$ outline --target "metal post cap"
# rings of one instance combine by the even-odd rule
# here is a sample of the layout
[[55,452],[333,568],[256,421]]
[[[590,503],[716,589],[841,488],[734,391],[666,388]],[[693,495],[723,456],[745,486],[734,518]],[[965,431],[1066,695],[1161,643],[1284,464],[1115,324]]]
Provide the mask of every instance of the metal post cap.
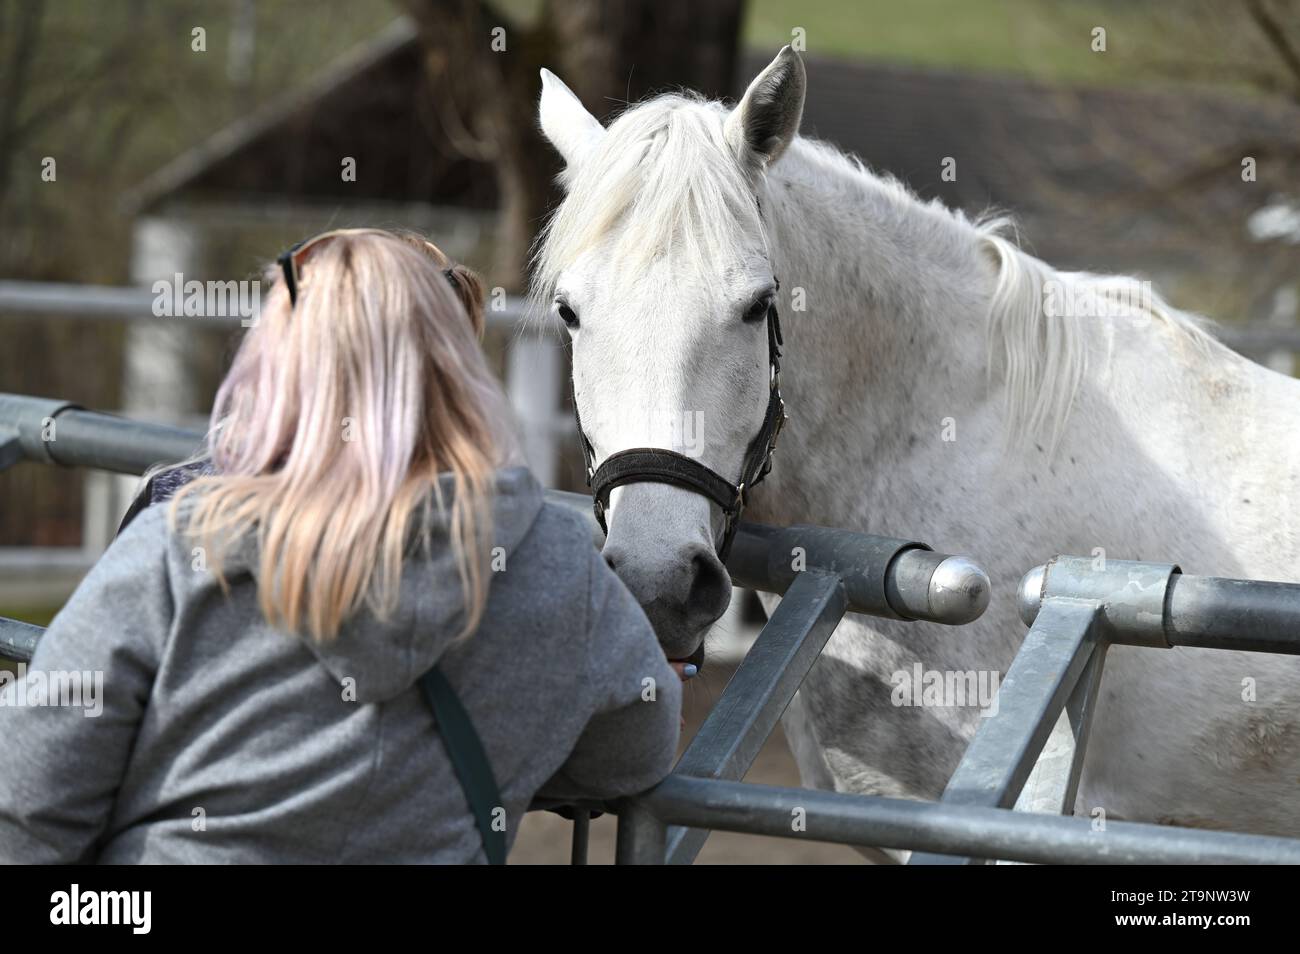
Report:
[[1032,626],[1041,606],[1043,591],[1047,569],[1046,565],[1039,565],[1026,573],[1020,582],[1017,593],[1017,610],[1020,617],[1027,626]]
[[929,604],[936,616],[951,624],[962,624],[972,622],[980,617],[989,604],[991,589],[990,581],[984,570],[969,558],[962,556],[948,556],[935,569],[929,583]]

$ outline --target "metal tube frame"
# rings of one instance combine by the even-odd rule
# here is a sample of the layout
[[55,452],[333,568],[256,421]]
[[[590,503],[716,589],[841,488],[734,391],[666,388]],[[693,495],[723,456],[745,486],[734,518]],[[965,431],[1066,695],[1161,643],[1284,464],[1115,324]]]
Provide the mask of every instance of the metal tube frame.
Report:
[[[1279,622],[1300,620],[1300,585],[1182,577],[1175,566],[1114,561],[1100,571],[1087,559],[1062,557],[1030,573],[1022,590],[1021,614],[1031,628],[1001,687],[998,713],[982,725],[938,804],[740,783],[845,611],[898,619],[922,619],[956,625],[977,619],[988,602],[988,579],[967,559],[937,554],[921,543],[818,527],[741,525],[727,567],[738,584],[785,596],[670,777],[648,792],[608,804],[575,805],[573,863],[585,863],[590,811],[605,810],[619,815],[616,862],[626,864],[691,863],[712,829],[917,851],[912,863],[947,863],[989,858],[1041,863],[1300,863],[1300,840],[1116,822],[1097,833],[1086,820],[1010,810],[1029,779],[1043,775],[1037,801],[1056,813],[1072,809],[1107,646],[1115,642],[1160,647],[1183,645],[1300,653],[1295,629],[1279,630]],[[200,433],[97,415],[60,402],[0,394],[0,469],[21,459],[138,473],[153,463],[185,457],[201,440]],[[0,619],[0,655],[29,659],[41,628]],[[1039,756],[1059,718],[1066,753],[1049,772]],[[590,514],[588,497],[549,491],[548,498]],[[69,422],[53,446],[39,438],[41,422]],[[795,811],[803,813],[802,830],[790,822]]]
[[[1300,655],[1300,584],[1187,576],[1176,565],[1062,556],[1026,574],[1019,596],[1019,613],[1030,629],[999,691],[999,711],[981,727],[941,796],[942,805],[1015,806],[1023,812],[1073,813],[1107,647],[1117,644],[1157,649],[1187,646]],[[983,859],[950,852],[913,854],[910,865],[982,863]],[[1189,835],[1189,841],[1212,853],[1211,841]],[[1043,752],[1049,736],[1062,740],[1056,752]],[[1300,839],[1270,839],[1298,845]]]

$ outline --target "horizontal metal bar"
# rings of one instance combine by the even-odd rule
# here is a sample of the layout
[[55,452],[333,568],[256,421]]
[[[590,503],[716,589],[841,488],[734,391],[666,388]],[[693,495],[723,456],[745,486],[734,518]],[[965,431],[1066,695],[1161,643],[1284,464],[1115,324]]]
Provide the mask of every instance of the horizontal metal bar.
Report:
[[203,447],[203,436],[199,431],[166,425],[152,424],[90,411],[68,410],[57,417],[57,439],[49,441],[49,454],[57,463],[127,474],[140,474],[157,464],[173,463],[197,453]]
[[[696,776],[739,780],[747,772],[846,610],[840,578],[807,570],[791,586],[677,764],[674,772]],[[706,830],[674,828],[668,834],[668,862],[674,864],[691,864],[709,835]]]
[[150,288],[139,286],[111,286],[68,283],[14,281],[0,281],[0,312],[36,315],[54,315],[91,318],[152,318],[155,295]]
[[1214,328],[1215,335],[1224,343],[1238,352],[1252,354],[1274,350],[1300,352],[1300,327],[1281,327],[1258,323],[1239,325],[1220,325]]
[[945,622],[956,625],[974,621],[986,610],[991,593],[991,586],[985,572],[969,558],[934,552],[928,548],[907,548],[896,556],[886,569],[884,586],[887,603],[903,618]]
[[5,617],[0,617],[0,658],[23,662],[30,661],[41,636],[45,631],[43,627]]
[[737,585],[781,593],[806,569],[813,568],[834,573],[842,578],[850,611],[888,618],[921,619],[956,626],[978,618],[987,606],[990,593],[988,577],[977,565],[965,558],[933,553],[925,543],[859,533],[854,531],[805,525],[782,527],[748,523],[734,544],[726,566]]
[[1163,622],[1169,580],[1181,571],[1176,565],[1112,559],[1099,559],[1062,555],[1028,572],[1019,584],[1018,609],[1023,622],[1032,626],[1040,606],[1049,596],[1090,602],[1096,608],[1109,640],[1134,645],[1168,648]]
[[[260,309],[251,309],[252,315],[205,315],[198,317],[173,317],[155,314],[155,303],[160,297],[150,286],[110,286],[69,283],[0,281],[0,313],[55,316],[77,319],[186,322],[202,325],[213,324],[217,327],[232,325],[238,327],[241,322],[256,317]],[[528,314],[527,299],[508,296],[501,307],[488,307],[485,312],[488,326],[533,334],[542,330],[537,323],[525,321]],[[173,294],[170,288],[164,295],[170,300]]]
[[[0,313],[55,315],[70,318],[133,320],[186,320],[182,319],[156,319],[153,314],[153,303],[157,297],[151,287],[135,286],[113,286],[72,283],[14,281],[0,281]],[[1300,328],[1276,326],[1259,322],[1246,324],[1223,324],[1215,328],[1216,336],[1235,351],[1252,354],[1274,350],[1300,351]],[[503,310],[489,313],[489,323],[515,324],[527,311],[526,299],[510,297]],[[238,323],[239,317],[227,319]]]
[[1300,584],[1197,576],[1175,575],[1170,582],[1166,607],[1165,632],[1170,645],[1300,655]]
[[1017,602],[1022,620],[1031,624],[1044,600],[1053,597],[1093,601],[1098,605],[1106,627],[1106,639],[1113,643],[1160,648],[1179,646],[1300,655],[1300,584],[1283,582],[1184,575],[1176,565],[1113,560],[1099,564],[1091,558],[1060,556],[1032,570],[1022,579]]
[[914,801],[671,775],[649,792],[629,801],[667,823],[770,836],[1048,864],[1300,864],[1300,840],[1123,822],[1108,822],[1103,830],[1095,830],[1091,820],[1020,812],[991,807]]
[[26,460],[100,469],[123,474],[141,474],[154,464],[175,462],[189,457],[201,447],[204,438],[203,431],[135,420],[83,409],[66,401],[20,395],[0,394],[0,427],[16,434],[19,451]]

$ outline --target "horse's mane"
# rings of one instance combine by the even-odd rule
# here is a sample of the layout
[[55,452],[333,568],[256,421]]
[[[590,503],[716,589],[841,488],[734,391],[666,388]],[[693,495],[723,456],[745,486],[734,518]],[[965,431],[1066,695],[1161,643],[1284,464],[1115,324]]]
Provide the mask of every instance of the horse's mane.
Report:
[[[1095,317],[1087,311],[1104,308],[1110,316],[1150,319],[1171,331],[1174,340],[1205,354],[1219,346],[1202,317],[1175,309],[1146,282],[1130,276],[1059,271],[1022,250],[1014,239],[1014,223],[1001,215],[974,224],[981,247],[994,257],[998,270],[986,328],[990,375],[1000,372],[1005,385],[1005,426],[1012,443],[1021,445],[1037,440],[1046,441],[1050,453],[1058,444],[1086,370],[1088,354],[1084,323]],[[1083,312],[1057,313],[1052,302],[1084,304]]]
[[1115,317],[1142,317],[1154,320],[1172,333],[1172,340],[1204,353],[1222,347],[1212,333],[1209,320],[1174,308],[1147,284],[1136,277],[1060,271],[1022,250],[1013,217],[993,210],[973,220],[937,199],[923,200],[904,182],[886,172],[872,170],[857,157],[825,142],[800,136],[801,154],[823,174],[848,176],[868,184],[891,218],[923,220],[928,228],[938,217],[950,225],[956,241],[970,242],[978,254],[990,256],[997,266],[996,286],[990,300],[986,324],[989,376],[1005,383],[1004,421],[1010,445],[1022,447],[1039,440],[1056,449],[1087,368],[1087,314],[1048,314],[1044,304],[1054,296],[1103,306]]

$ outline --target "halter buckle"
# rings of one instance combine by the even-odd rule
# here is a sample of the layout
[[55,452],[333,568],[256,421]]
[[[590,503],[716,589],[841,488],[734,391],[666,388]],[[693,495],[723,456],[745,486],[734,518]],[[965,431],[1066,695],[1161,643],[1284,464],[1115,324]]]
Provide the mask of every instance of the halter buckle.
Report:
[[783,429],[788,418],[786,411],[786,405],[782,397],[778,394],[779,409],[780,413],[775,422],[769,446],[769,453],[776,448],[777,440]]

